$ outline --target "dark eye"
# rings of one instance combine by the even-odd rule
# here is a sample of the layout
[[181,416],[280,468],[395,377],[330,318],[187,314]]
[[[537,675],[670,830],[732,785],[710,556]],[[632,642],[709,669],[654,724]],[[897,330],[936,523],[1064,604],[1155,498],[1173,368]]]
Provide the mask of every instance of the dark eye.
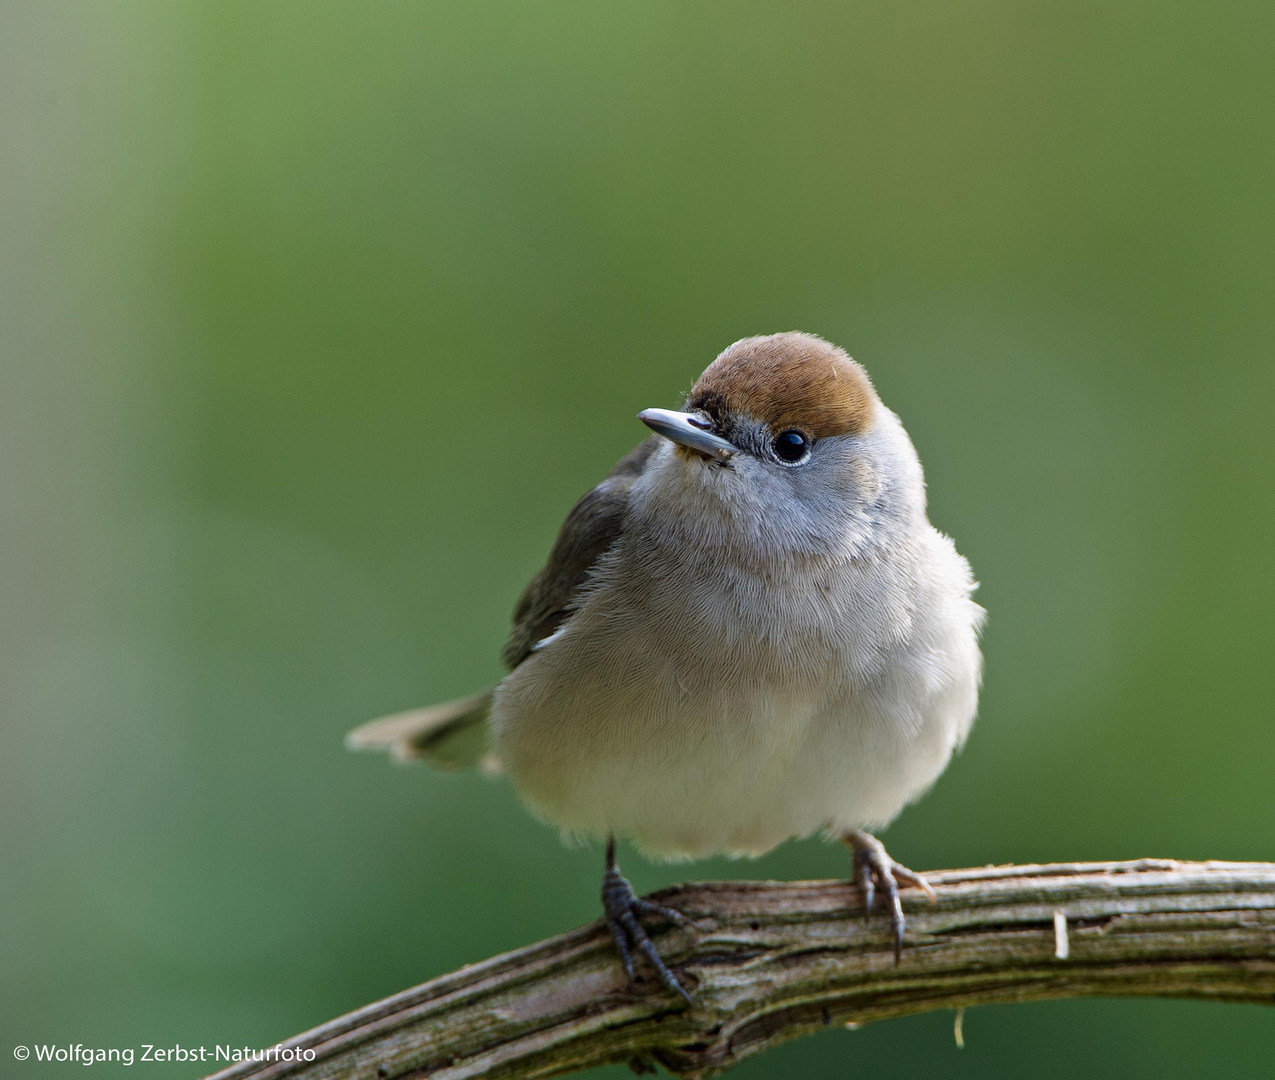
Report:
[[783,462],[794,463],[801,461],[809,453],[810,443],[806,436],[800,431],[793,429],[788,429],[775,436],[772,446],[775,453]]

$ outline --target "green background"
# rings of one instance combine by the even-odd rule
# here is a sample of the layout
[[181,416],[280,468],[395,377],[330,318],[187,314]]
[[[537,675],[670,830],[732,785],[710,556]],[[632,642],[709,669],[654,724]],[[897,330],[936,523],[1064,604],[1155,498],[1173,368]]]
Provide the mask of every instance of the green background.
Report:
[[[572,502],[642,436],[638,409],[673,405],[717,350],[743,335],[800,327],[828,336],[865,363],[926,462],[933,517],[974,563],[989,616],[982,716],[963,755],[885,837],[912,867],[1141,856],[1275,858],[1275,570],[1275,124],[1275,9],[1268,2],[442,3],[85,2],[2,0],[0,26],[0,1074],[20,1078],[84,1076],[84,1067],[14,1062],[14,1043],[265,1045],[381,995],[595,918],[601,852],[563,849],[500,782],[407,769],[342,751],[345,730],[379,713],[472,692],[495,678],[509,610]],[[1262,1077],[1275,1068],[1275,1012],[1219,1004],[1084,1001],[972,1010],[958,1052],[947,1013],[800,1041],[739,1068],[738,1077]],[[651,867],[627,851],[622,865],[643,891],[685,876],[843,876],[845,853],[814,841],[789,844],[758,862]],[[199,1067],[141,1065],[91,1075],[197,1076]]]

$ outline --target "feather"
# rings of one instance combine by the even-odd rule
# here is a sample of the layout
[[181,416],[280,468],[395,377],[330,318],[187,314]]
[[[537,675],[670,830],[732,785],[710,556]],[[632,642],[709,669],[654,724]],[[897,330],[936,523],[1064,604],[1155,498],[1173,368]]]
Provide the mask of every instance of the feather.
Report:
[[437,768],[450,769],[481,765],[488,771],[499,771],[499,766],[491,752],[486,723],[494,690],[490,688],[477,695],[424,708],[397,713],[367,723],[350,732],[345,739],[346,749],[387,751],[397,762],[424,760]]
[[[629,489],[660,439],[654,435],[621,459],[606,479],[585,495],[568,514],[547,562],[523,592],[514,611],[511,632],[502,654],[507,667],[515,668],[563,626],[573,613],[576,597],[596,563],[620,537],[627,509]],[[450,702],[394,714],[364,724],[346,735],[347,749],[386,751],[399,762],[422,760],[443,770],[479,766],[491,774],[502,769],[491,749],[488,721],[494,687],[479,694]]]

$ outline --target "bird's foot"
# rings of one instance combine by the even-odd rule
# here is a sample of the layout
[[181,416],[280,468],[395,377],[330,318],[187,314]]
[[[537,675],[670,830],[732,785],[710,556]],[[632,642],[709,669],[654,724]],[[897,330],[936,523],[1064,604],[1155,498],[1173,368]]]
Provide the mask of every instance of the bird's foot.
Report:
[[689,1004],[693,1003],[690,996],[664,962],[639,921],[639,915],[655,915],[678,926],[693,926],[695,922],[676,910],[638,897],[627,879],[621,875],[615,862],[615,845],[613,840],[608,842],[606,866],[601,894],[605,918],[630,984],[636,982],[632,954],[634,949],[642,953],[652,965],[665,988],[681,997]]
[[923,876],[894,861],[877,838],[862,830],[851,830],[842,836],[843,843],[853,851],[853,877],[864,898],[866,918],[870,917],[878,889],[886,896],[889,905],[895,946],[894,951],[896,965],[901,959],[906,921],[902,908],[899,893],[900,884],[917,886],[924,891],[932,903],[938,901],[935,893]]

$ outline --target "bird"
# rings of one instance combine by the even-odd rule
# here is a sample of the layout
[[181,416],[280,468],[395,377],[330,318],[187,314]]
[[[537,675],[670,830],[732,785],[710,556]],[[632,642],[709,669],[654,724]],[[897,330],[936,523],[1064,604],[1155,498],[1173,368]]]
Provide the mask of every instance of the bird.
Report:
[[985,617],[970,564],[928,519],[923,468],[901,420],[883,404],[863,366],[821,336],[795,331],[738,339],[710,362],[677,411],[651,407],[637,414],[651,433],[569,511],[546,562],[518,599],[502,658],[509,671],[497,685],[465,699],[385,717],[351,731],[346,745],[447,768],[475,765],[506,774],[527,808],[568,840],[605,842],[602,908],[624,971],[635,984],[634,953],[644,956],[668,992],[693,1000],[652,942],[642,920],[691,923],[681,911],[638,897],[616,863],[617,837],[654,861],[761,855],[787,840],[821,834],[850,848],[852,876],[870,918],[877,898],[887,901],[897,964],[906,926],[898,890],[912,885],[935,897],[923,876],[894,861],[874,834],[929,789],[965,741],[975,717],[982,676],[980,633]]

